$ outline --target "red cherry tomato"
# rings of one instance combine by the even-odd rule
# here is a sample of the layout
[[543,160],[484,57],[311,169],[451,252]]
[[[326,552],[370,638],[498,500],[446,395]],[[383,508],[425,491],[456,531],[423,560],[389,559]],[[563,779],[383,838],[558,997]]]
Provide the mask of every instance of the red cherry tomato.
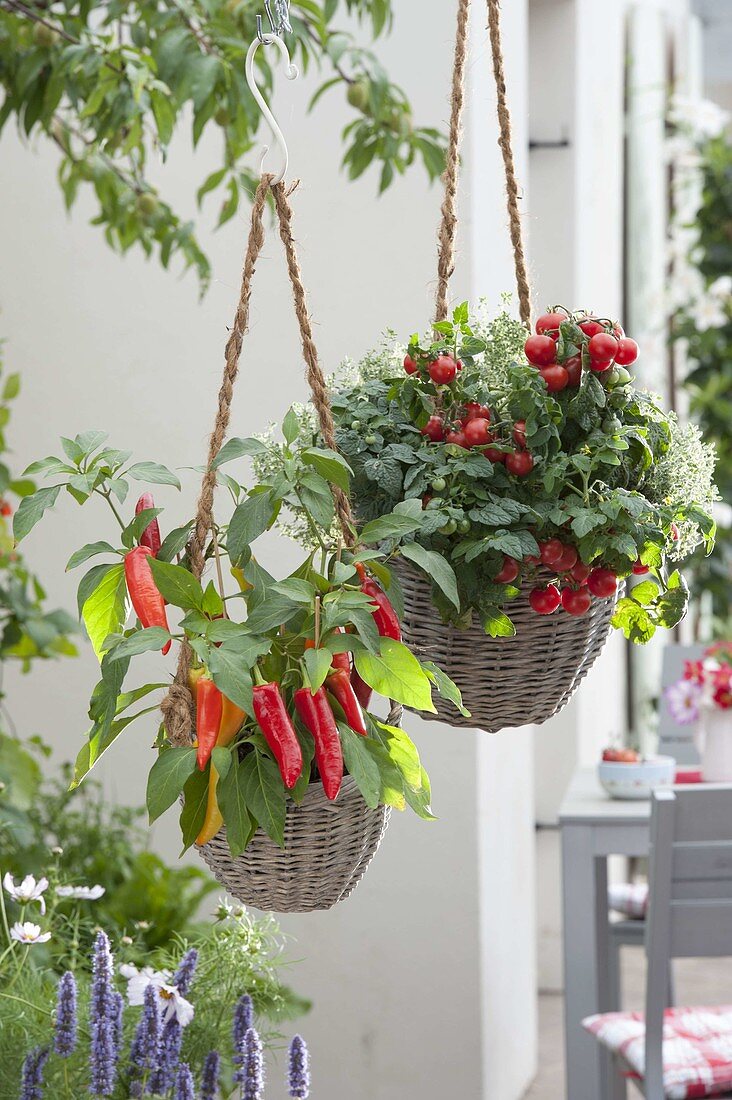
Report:
[[541,315],[536,321],[535,326],[535,332],[540,335],[550,335],[553,339],[557,340],[559,335],[559,326],[567,320],[567,314],[556,312],[550,312]]
[[545,367],[556,362],[556,344],[550,337],[543,335],[535,335],[529,337],[525,343],[525,353],[529,362],[533,365],[539,367]]
[[418,371],[418,367],[416,362],[411,356],[407,354],[404,359],[403,366],[406,373],[411,375]]
[[519,564],[515,559],[507,555],[504,555],[503,565],[499,573],[495,576],[494,581],[500,584],[508,584],[513,582],[519,574]]
[[565,367],[560,365],[553,365],[540,369],[539,373],[546,384],[549,392],[558,392],[566,388],[569,382],[569,374]]
[[553,567],[559,572],[568,572],[576,565],[579,559],[577,550],[571,546],[564,546],[561,557],[555,562]]
[[632,569],[633,574],[638,575],[643,575],[648,573],[650,567],[646,565],[639,559],[638,559],[633,566]]
[[601,332],[596,334],[590,339],[588,347],[589,354],[593,363],[609,363],[614,360],[618,350],[619,345],[618,341],[612,334]]
[[582,367],[581,356],[575,355],[566,360],[562,365],[567,372],[568,376],[568,386],[573,387],[578,387],[581,381]]
[[469,446],[486,445],[492,441],[492,436],[490,430],[490,423],[486,418],[478,417],[470,420],[464,426],[463,433]]
[[487,447],[482,452],[485,457],[490,461],[494,463],[503,463],[507,457],[505,452],[492,447]]
[[467,449],[470,445],[467,440],[465,434],[462,430],[457,431],[449,431],[445,437],[445,442],[459,446]]
[[534,467],[534,460],[532,455],[528,451],[522,450],[508,453],[505,460],[507,470],[512,474],[519,477],[523,477],[528,475]]
[[533,589],[529,596],[529,604],[536,613],[544,615],[549,615],[556,611],[561,601],[560,593],[555,585],[550,584],[545,587],[538,587]]
[[570,575],[575,582],[581,586],[587,583],[587,580],[590,573],[590,567],[579,560],[569,571]]
[[449,384],[454,380],[457,373],[457,366],[455,361],[450,355],[440,355],[428,366],[428,372],[433,382],[437,385]]
[[604,330],[602,325],[594,319],[589,318],[579,323],[579,328],[589,337],[591,338],[595,335],[603,332]]
[[477,418],[481,418],[491,421],[491,411],[485,406],[475,402],[470,402],[465,405],[465,413],[462,420],[463,426],[470,420]]
[[520,420],[515,423],[512,434],[515,442],[518,447],[524,449],[526,448],[526,424],[525,420]]
[[671,535],[673,541],[678,541],[680,537],[679,527],[675,523],[671,523]]
[[431,416],[425,426],[421,429],[421,433],[428,437],[433,442],[442,442],[445,438],[445,432],[443,422],[439,416]]
[[535,555],[525,555],[524,561],[528,564],[534,566],[541,564],[541,558]]
[[617,576],[611,569],[603,567],[596,567],[590,572],[587,583],[587,586],[591,594],[599,598],[606,598],[615,594],[617,590]]
[[627,366],[633,363],[638,358],[639,350],[637,343],[633,339],[623,336],[618,341],[618,350],[615,356],[615,362],[622,366]]
[[462,361],[463,360],[457,359],[456,362],[456,367],[458,372],[462,370],[464,365]]
[[552,568],[561,558],[565,548],[563,543],[557,538],[552,538],[548,540],[539,542],[540,555],[542,563]]
[[609,370],[613,365],[612,361],[598,361],[592,360],[590,364],[590,369],[597,374],[602,374]]
[[3,517],[7,517],[11,515],[13,511],[12,507],[9,502],[3,501],[0,505],[0,513]]
[[565,611],[574,616],[581,616],[587,613],[592,603],[592,598],[589,591],[585,586],[578,589],[564,588],[561,594],[561,602]]

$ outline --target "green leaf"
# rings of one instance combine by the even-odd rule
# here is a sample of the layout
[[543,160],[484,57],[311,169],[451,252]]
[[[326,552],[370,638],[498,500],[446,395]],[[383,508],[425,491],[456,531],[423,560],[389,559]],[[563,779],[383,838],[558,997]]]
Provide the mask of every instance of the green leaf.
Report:
[[245,661],[242,654],[232,651],[225,645],[211,648],[209,660],[209,670],[216,686],[221,690],[224,695],[248,714],[252,714],[253,709],[252,698],[252,678],[249,670],[250,666]]
[[125,475],[135,480],[151,484],[172,485],[179,489],[181,488],[180,482],[177,476],[165,466],[151,462],[141,462],[133,465],[127,471]]
[[435,708],[432,702],[430,680],[413,654],[401,643],[389,638],[382,638],[380,642],[380,654],[376,655],[365,651],[354,653],[354,660],[358,673],[367,684],[380,694],[410,707],[434,713]]
[[206,814],[208,798],[209,769],[202,771],[195,768],[183,787],[184,803],[180,817],[180,824],[183,841],[183,847],[181,855],[193,845],[202,828]]
[[12,400],[17,397],[20,391],[20,374],[16,372],[8,375],[5,381],[2,393],[2,400],[7,401]]
[[414,789],[405,784],[405,795],[407,802],[412,810],[421,818],[425,820],[436,820],[431,809],[431,787],[429,777],[424,768],[422,768],[421,777],[421,783],[419,789]]
[[379,739],[386,749],[390,757],[408,785],[416,789],[421,786],[422,778],[422,768],[418,751],[415,745],[403,729],[377,721],[376,726],[379,732]]
[[499,637],[511,637],[515,636],[516,632],[515,626],[507,615],[494,605],[486,607],[483,611],[481,620],[485,633],[494,638]]
[[104,553],[116,553],[115,548],[105,541],[100,541],[93,543],[87,544],[72,554],[66,566],[66,571],[72,570],[92,557]]
[[312,466],[320,476],[330,483],[339,487],[345,492],[349,491],[350,481],[353,471],[344,458],[335,451],[313,447],[301,451],[301,457],[303,462]]
[[116,721],[112,720],[103,724],[97,724],[90,730],[87,741],[79,752],[75,762],[73,779],[70,785],[71,790],[77,788],[85,777],[92,769],[101,757],[123,731],[128,726],[139,718],[158,710],[157,705],[145,709],[135,714]]
[[261,754],[255,750],[245,757],[241,765],[244,799],[249,810],[259,825],[280,847],[284,848],[284,831],[286,816],[286,792],[277,765],[270,757]]
[[247,625],[252,634],[262,634],[288,622],[303,608],[301,604],[281,594],[272,592],[268,588],[265,600],[252,610],[247,620]]
[[462,696],[459,688],[445,672],[432,662],[422,662],[422,667],[437,688],[441,696],[451,702],[464,717],[471,717],[470,713],[462,703]]
[[275,506],[271,491],[251,495],[238,505],[233,514],[227,531],[227,550],[233,566],[239,563],[252,542],[264,532],[274,522]]
[[459,611],[460,605],[456,576],[452,567],[442,555],[435,551],[431,551],[416,543],[408,543],[401,546],[401,554],[418,566],[426,573],[443,593],[452,605]]
[[218,468],[225,463],[243,457],[249,457],[260,456],[267,453],[267,446],[259,440],[254,438],[233,438],[224,445],[213,464],[214,468]]
[[104,653],[104,644],[110,634],[118,633],[123,625],[127,616],[127,592],[124,569],[124,565],[121,563],[108,568],[97,585],[85,601],[82,608],[82,616],[89,638],[97,656],[100,660]]
[[378,517],[365,524],[361,532],[361,539],[366,544],[374,544],[387,539],[400,539],[403,535],[410,534],[420,529],[423,523],[423,518],[405,515],[395,512],[388,515]]
[[185,526],[171,530],[164,539],[160,548],[156,556],[159,561],[170,562],[179,554],[183,552],[189,540],[192,530],[192,523]]
[[227,839],[232,857],[236,858],[245,850],[256,830],[257,824],[252,818],[248,810],[244,789],[247,771],[242,764],[235,764],[219,780],[217,787],[217,799],[226,827]]
[[215,767],[220,779],[226,778],[233,764],[232,751],[228,748],[219,746],[215,746],[212,751],[211,756],[212,765]]
[[148,776],[146,803],[151,824],[165,812],[180,796],[186,783],[196,766],[196,749],[192,747],[171,747],[163,750],[153,765]]
[[369,751],[365,743],[367,739],[357,734],[344,723],[338,723],[343,750],[344,761],[350,775],[352,775],[367,805],[373,809],[379,806],[381,797],[382,785],[380,768],[377,761]]
[[311,690],[314,694],[324,683],[332,664],[332,659],[330,651],[326,649],[306,649],[304,653],[304,661],[308,676],[311,682]]
[[294,409],[290,408],[284,418],[282,427],[283,435],[287,444],[292,444],[299,434],[299,421]]
[[21,500],[13,520],[13,530],[16,541],[21,541],[33,528],[39,522],[46,510],[54,505],[58,497],[61,486],[54,486],[40,489]]
[[190,572],[182,566],[160,561],[150,555],[149,561],[156,587],[167,602],[184,610],[202,610],[204,597],[202,586]]
[[149,651],[162,649],[169,640],[171,636],[168,631],[160,627],[152,627],[138,630],[113,645],[108,645],[109,639],[104,643],[108,646],[108,661],[115,661],[137,655]]

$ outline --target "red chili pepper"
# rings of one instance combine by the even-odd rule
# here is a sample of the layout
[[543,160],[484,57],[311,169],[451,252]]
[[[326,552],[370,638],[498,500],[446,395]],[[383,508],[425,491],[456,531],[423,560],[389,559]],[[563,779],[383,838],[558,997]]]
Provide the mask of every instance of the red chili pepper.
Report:
[[290,789],[294,786],[301,774],[303,763],[301,747],[277,683],[272,682],[255,685],[253,689],[253,703],[254,715],[277,762],[285,786]]
[[[139,537],[140,544],[148,547],[155,557],[161,548],[161,536],[157,517],[154,517]],[[135,508],[135,514],[139,515],[142,511],[155,508],[154,498],[151,493],[147,492],[140,496]]]
[[[350,665],[350,655],[347,650],[341,653],[331,654],[331,666],[337,669],[343,669],[350,674],[351,663]],[[305,649],[315,649],[315,643],[312,638],[305,641]],[[345,633],[344,627],[335,627],[335,633]]]
[[313,696],[309,687],[304,687],[294,692],[295,706],[304,724],[313,737],[315,745],[315,758],[325,793],[328,799],[335,800],[339,792],[343,775],[343,754],[337,725],[324,688],[319,688]]
[[391,603],[383,590],[374,579],[368,576],[362,563],[356,563],[355,567],[361,579],[361,591],[368,595],[371,601],[377,605],[372,613],[379,635],[401,641],[401,629],[398,618]]
[[347,724],[358,734],[366,737],[367,731],[360,702],[354,690],[349,673],[344,669],[337,669],[326,678],[326,685],[328,690],[338,702],[343,710]]
[[196,730],[198,743],[197,750],[197,764],[200,771],[204,770],[217,741],[222,716],[223,704],[223,698],[220,691],[213,681],[203,675],[197,682],[196,689]]
[[[148,559],[152,555],[152,551],[148,546],[140,545],[125,554],[124,565],[127,588],[134,610],[144,628],[158,626],[169,630],[163,598],[155,584]],[[162,654],[167,655],[172,642],[168,640],[162,649]]]
[[355,668],[354,668],[351,674],[351,681],[354,692],[359,703],[364,710],[368,710],[373,693],[372,689],[361,677]]

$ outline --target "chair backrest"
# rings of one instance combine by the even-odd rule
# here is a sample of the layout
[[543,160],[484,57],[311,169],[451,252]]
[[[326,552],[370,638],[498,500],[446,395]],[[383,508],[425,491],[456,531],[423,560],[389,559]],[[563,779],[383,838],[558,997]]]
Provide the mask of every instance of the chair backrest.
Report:
[[662,692],[659,702],[659,741],[658,752],[675,758],[680,765],[695,765],[699,763],[699,755],[693,740],[693,726],[679,724],[670,712],[663,689],[678,681],[683,676],[684,661],[700,659],[705,649],[704,645],[685,646],[673,644],[665,646],[662,657],[662,670],[661,674]]
[[658,790],[652,796],[649,903],[646,925],[646,949],[648,960],[646,999],[646,1096],[661,1096],[662,1066],[661,1062],[663,1014],[667,999],[669,963],[675,957],[732,956],[732,785],[701,785]]

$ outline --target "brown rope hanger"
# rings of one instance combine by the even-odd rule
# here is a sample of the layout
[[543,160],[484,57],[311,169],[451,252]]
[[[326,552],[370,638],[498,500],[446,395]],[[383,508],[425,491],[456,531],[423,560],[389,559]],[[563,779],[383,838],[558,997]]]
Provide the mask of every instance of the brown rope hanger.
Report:
[[[437,322],[448,317],[448,285],[455,266],[456,231],[458,219],[456,209],[464,103],[465,75],[468,41],[470,0],[459,0],[451,98],[451,112],[446,169],[443,178],[445,189],[438,239],[438,276],[435,313]],[[501,40],[499,0],[487,0],[488,19],[493,71],[496,86],[499,133],[498,143],[503,157],[508,215],[521,320],[528,328],[531,314],[530,289],[523,243],[518,184],[513,153],[511,115],[508,107]]]

